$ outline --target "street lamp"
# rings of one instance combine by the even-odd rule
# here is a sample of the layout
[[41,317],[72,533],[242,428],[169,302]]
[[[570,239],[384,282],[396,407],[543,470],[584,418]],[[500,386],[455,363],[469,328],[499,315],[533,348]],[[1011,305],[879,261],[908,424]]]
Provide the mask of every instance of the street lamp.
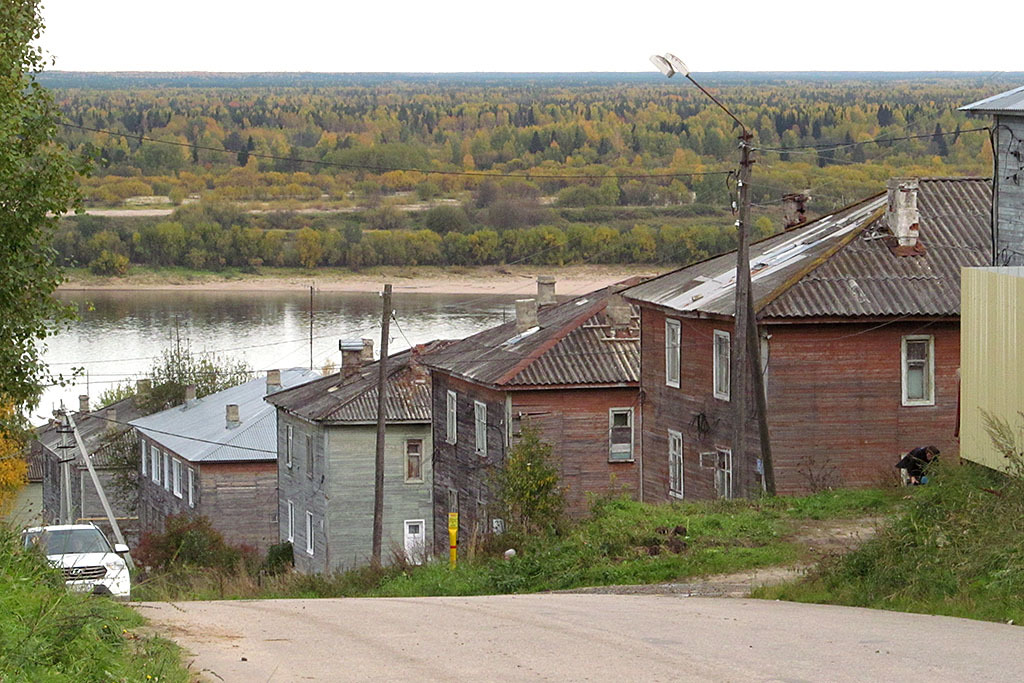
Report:
[[[745,463],[747,422],[747,393],[748,379],[752,379],[757,410],[765,488],[770,495],[775,495],[775,484],[767,422],[767,411],[751,287],[748,228],[750,221],[749,181],[752,169],[751,148],[752,135],[743,123],[723,104],[692,77],[686,64],[678,57],[670,53],[650,56],[650,61],[668,78],[678,73],[684,76],[740,126],[740,169],[738,175],[739,205],[739,217],[736,223],[738,239],[734,330],[731,347],[731,384],[730,399],[734,413],[732,440],[732,453]],[[743,472],[744,481],[748,473]]]

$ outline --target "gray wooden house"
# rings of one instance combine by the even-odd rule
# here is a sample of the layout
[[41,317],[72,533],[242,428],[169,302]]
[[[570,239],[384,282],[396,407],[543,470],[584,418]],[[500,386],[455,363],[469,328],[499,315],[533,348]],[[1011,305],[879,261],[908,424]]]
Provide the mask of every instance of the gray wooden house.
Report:
[[[279,540],[292,542],[296,570],[311,573],[345,570],[368,563],[371,553],[374,491],[378,362],[372,362],[372,341],[342,342],[342,371],[266,398],[277,408],[277,430],[279,501]],[[382,560],[386,563],[403,553],[412,562],[424,561],[433,541],[431,522],[432,492],[430,390],[428,371],[418,361],[419,354],[444,343],[436,342],[388,357],[386,416],[383,542]]]
[[183,405],[130,421],[139,433],[141,460],[139,496],[139,514],[142,533],[163,531],[167,515],[186,514],[207,517],[229,544],[250,546],[262,552],[277,542],[277,459],[274,408],[264,401],[265,395],[315,379],[317,373],[305,369],[271,370],[268,375],[198,399],[194,398],[194,388]]

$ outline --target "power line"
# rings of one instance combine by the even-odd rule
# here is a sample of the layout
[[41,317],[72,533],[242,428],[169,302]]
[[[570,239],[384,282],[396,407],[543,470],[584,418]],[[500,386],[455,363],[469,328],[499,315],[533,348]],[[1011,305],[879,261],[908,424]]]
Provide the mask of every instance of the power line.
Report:
[[[434,175],[536,179],[593,180],[601,180],[610,178],[623,179],[671,178],[726,175],[734,172],[726,170],[670,173],[636,174],[573,175],[522,173],[503,173],[483,171],[464,171],[434,170],[400,167],[385,167],[278,156],[253,151],[248,153],[249,157],[278,161],[305,163],[321,166],[342,168],[350,170],[362,170],[380,173],[400,171]],[[156,143],[198,150],[235,155],[235,151],[219,148],[168,140],[163,140],[146,136],[90,127],[66,122],[59,122],[65,127]]]
[[277,455],[277,451],[245,446],[229,444],[225,443],[158,429],[147,427],[139,427],[130,423],[110,418],[91,412],[88,416],[112,423],[136,429],[141,431],[148,432],[185,439],[191,441],[221,446],[225,448],[272,454]]
[[799,145],[784,147],[755,147],[754,150],[772,152],[787,152],[795,150],[813,150],[822,151],[835,150],[875,143],[882,144],[907,140],[952,136],[968,133],[984,131],[989,131],[989,127],[980,127],[946,132],[894,137],[882,137],[858,142],[834,144],[835,143],[808,145]]

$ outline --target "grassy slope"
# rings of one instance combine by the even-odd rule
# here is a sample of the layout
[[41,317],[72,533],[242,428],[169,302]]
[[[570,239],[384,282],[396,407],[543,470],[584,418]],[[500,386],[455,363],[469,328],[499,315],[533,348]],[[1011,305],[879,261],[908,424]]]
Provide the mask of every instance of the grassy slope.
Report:
[[17,533],[0,524],[0,681],[147,681],[190,681],[189,675],[181,665],[178,648],[164,639],[137,636],[132,630],[144,621],[134,611],[109,599],[67,592],[59,573],[48,566],[40,555],[20,551]]
[[790,585],[764,588],[754,594],[759,597],[860,606],[885,609],[1024,623],[1024,482],[978,466],[968,465],[962,467],[948,466],[938,468],[929,485],[913,490],[913,499],[891,524],[857,551],[827,563],[807,579]]

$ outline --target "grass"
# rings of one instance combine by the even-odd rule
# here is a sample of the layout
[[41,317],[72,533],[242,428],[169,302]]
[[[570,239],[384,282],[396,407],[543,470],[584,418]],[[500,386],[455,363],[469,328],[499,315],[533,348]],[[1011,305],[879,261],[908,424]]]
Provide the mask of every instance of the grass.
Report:
[[183,681],[190,681],[189,674],[180,663],[180,651],[174,644],[161,638],[140,636],[135,631],[144,621],[134,610],[107,598],[68,592],[58,571],[48,566],[40,554],[21,550],[17,533],[0,524],[0,681]]
[[938,465],[927,486],[916,488],[904,510],[872,540],[851,553],[824,563],[806,579],[792,584],[759,589],[754,596],[763,598],[846,605],[1019,623],[1024,619],[1024,481],[982,467],[968,464],[963,466]]
[[[600,585],[655,583],[797,562],[803,549],[787,538],[802,520],[858,518],[888,513],[898,502],[894,491],[826,491],[809,497],[660,505],[643,504],[624,498],[596,499],[589,519],[570,525],[561,535],[518,539],[508,533],[470,557],[462,558],[456,571],[439,561],[416,567],[399,562],[379,570],[365,568],[337,574],[308,576],[295,573],[267,577],[184,568],[147,578],[134,593],[142,600],[246,598],[392,596],[396,597],[522,593]],[[500,556],[507,547],[516,547],[518,556],[507,562]]]

